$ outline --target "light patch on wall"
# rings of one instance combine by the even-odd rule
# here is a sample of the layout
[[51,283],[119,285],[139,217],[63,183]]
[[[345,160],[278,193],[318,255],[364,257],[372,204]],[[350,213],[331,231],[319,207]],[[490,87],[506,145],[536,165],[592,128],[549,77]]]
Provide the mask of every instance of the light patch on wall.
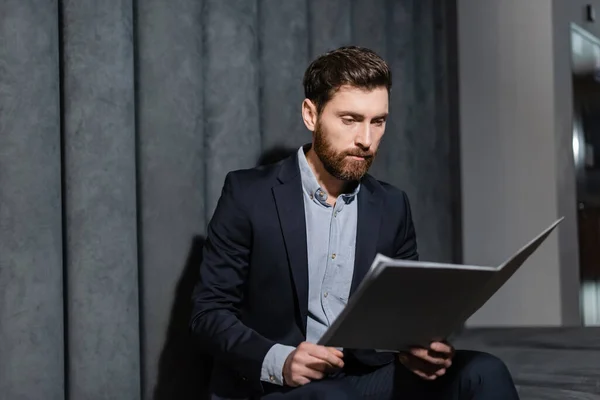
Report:
[[573,52],[578,55],[582,55],[583,49],[583,40],[581,36],[578,33],[574,32],[572,36],[572,44]]
[[578,163],[580,159],[580,143],[577,131],[577,126],[574,127],[575,130],[572,141],[573,151],[575,162]]
[[596,281],[586,281],[582,283],[581,298],[581,303],[586,307],[582,307],[582,311],[584,326],[600,326],[600,282]]

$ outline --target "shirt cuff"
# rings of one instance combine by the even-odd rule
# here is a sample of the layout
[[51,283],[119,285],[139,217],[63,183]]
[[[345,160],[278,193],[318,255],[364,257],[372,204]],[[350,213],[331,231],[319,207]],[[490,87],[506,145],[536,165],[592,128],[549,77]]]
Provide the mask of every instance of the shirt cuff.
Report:
[[261,381],[267,382],[278,385],[283,386],[283,367],[286,360],[290,353],[295,350],[296,347],[279,344],[275,344],[269,350],[264,358],[261,370]]

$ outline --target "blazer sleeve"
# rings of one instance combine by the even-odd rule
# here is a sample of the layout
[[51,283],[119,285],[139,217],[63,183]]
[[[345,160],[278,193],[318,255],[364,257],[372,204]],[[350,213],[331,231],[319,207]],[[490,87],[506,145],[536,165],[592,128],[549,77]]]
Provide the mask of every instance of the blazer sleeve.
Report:
[[395,253],[394,258],[399,259],[418,260],[419,258],[415,228],[413,222],[411,209],[409,199],[405,192],[401,192],[402,200],[398,203],[402,205],[401,212],[401,216],[396,239]]
[[190,323],[192,331],[202,347],[210,353],[218,360],[240,374],[241,378],[262,389],[260,379],[263,360],[268,351],[275,343],[243,324],[238,317],[243,297],[245,282],[248,275],[252,233],[250,221],[244,210],[244,206],[240,196],[240,185],[235,183],[235,173],[229,173],[226,178],[220,199],[208,227],[199,274],[199,280],[193,292],[193,311]]

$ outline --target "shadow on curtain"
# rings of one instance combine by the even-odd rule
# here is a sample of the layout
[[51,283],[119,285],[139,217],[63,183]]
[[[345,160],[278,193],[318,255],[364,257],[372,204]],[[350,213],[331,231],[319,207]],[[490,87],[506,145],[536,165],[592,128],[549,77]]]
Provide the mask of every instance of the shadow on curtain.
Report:
[[[157,383],[152,398],[156,400],[198,400],[208,398],[208,390],[212,360],[210,356],[200,351],[188,329],[192,308],[191,296],[199,276],[199,267],[202,261],[202,254],[205,238],[201,236],[195,236],[192,242],[183,272],[177,284],[167,332],[167,337],[160,357]],[[276,146],[261,154],[256,165],[261,166],[276,163],[295,153],[296,149],[280,146]]]

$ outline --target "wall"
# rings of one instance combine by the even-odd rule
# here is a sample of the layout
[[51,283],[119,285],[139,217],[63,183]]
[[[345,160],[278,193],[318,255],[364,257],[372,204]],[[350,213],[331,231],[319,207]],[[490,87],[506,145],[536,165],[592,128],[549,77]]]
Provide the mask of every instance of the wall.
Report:
[[191,287],[195,282],[205,227],[212,213],[226,173],[232,169],[247,168],[288,148],[294,149],[311,139],[301,122],[302,73],[315,55],[345,44],[367,45],[380,52],[391,64],[394,77],[390,122],[374,172],[376,176],[406,189],[412,201],[423,259],[449,261],[456,258],[458,187],[452,168],[456,163],[456,132],[451,128],[453,44],[445,41],[453,22],[435,0],[236,0],[118,1],[68,0],[44,2],[11,0],[0,2],[0,321],[0,392],[3,398],[86,399],[197,398],[210,363],[197,353],[187,333]]
[[34,5],[34,1],[10,0],[0,3],[0,361],[0,394],[7,399],[61,398],[64,392],[63,291],[62,269],[63,265],[61,222],[62,216],[61,205],[60,112],[58,12],[56,0]]
[[566,220],[540,249],[482,309],[470,319],[467,326],[522,325],[579,325],[579,275],[575,203],[575,178],[571,146],[571,93],[569,20],[580,20],[583,13],[576,3],[565,0],[554,3],[543,0],[521,1],[517,0],[498,1],[458,0],[460,72],[461,173],[463,210],[463,248],[464,262],[497,265],[560,215]]

